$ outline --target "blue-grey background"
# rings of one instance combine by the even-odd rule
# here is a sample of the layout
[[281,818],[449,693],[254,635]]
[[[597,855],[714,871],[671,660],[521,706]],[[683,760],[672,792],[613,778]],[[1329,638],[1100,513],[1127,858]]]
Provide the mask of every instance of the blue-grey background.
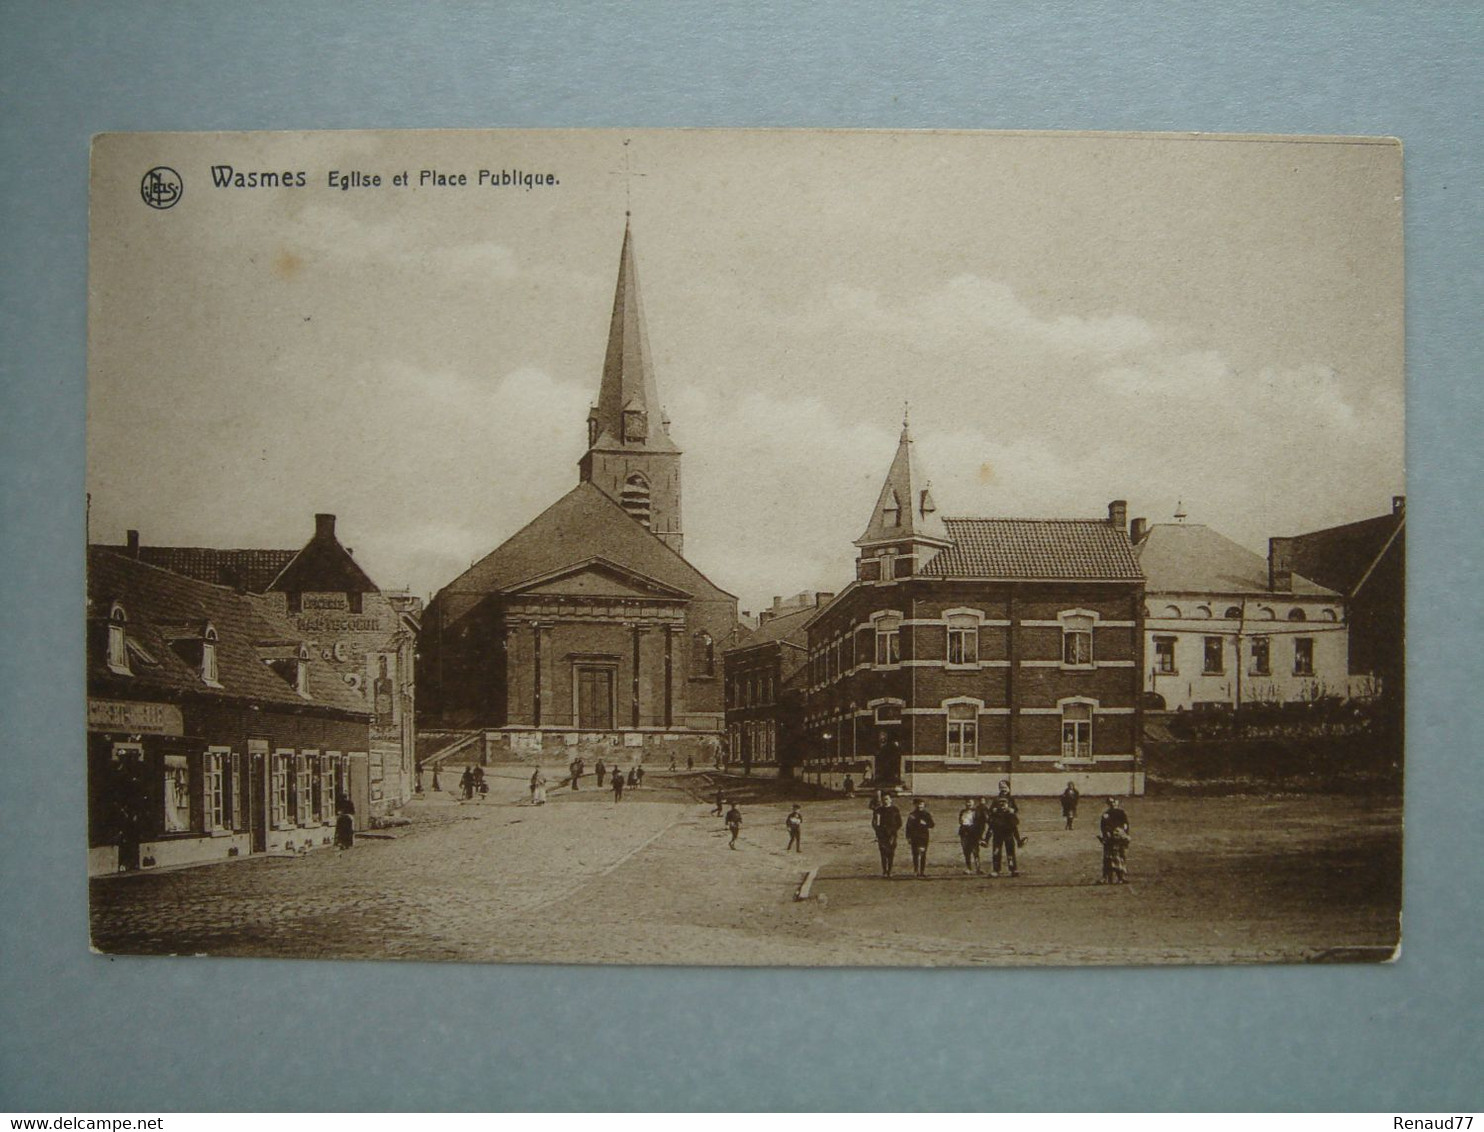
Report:
[[[4,225],[0,279],[0,722],[0,861],[0,1108],[32,1110],[507,1108],[1309,1108],[1435,1110],[1481,1105],[1481,741],[1478,733],[1480,493],[1481,111],[1484,107],[1484,9],[1470,3],[1039,3],[1008,4],[572,3],[6,3],[0,6],[0,175]],[[82,601],[87,164],[89,135],[111,130],[672,125],[1054,128],[1395,134],[1406,141],[1409,394],[1410,654],[1405,953],[1389,967],[902,972],[531,968],[423,964],[107,959],[88,953],[84,856]]]

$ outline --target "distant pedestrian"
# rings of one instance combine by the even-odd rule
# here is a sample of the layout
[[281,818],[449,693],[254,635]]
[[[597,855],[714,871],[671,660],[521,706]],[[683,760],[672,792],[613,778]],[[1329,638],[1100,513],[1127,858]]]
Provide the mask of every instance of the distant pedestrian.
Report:
[[907,816],[905,822],[905,832],[912,853],[914,873],[917,877],[925,877],[930,834],[935,824],[924,799],[916,798],[913,804],[913,809]]
[[987,831],[987,806],[982,813],[973,800],[966,798],[958,816],[958,834],[960,839],[966,874],[982,874],[981,846]]
[[674,774],[678,769],[676,757],[672,755],[669,762],[669,771]]
[[632,778],[630,785],[637,788],[642,786],[645,772],[642,765],[635,767],[632,773]]
[[1066,830],[1072,830],[1077,813],[1080,794],[1073,781],[1068,781],[1066,788],[1059,797]]
[[622,800],[624,788],[624,776],[618,768],[614,768],[611,781],[615,804]]
[[686,763],[687,771],[693,771],[694,767],[694,759],[693,755],[689,754],[687,756]]
[[337,816],[334,837],[334,843],[338,849],[345,850],[353,847],[354,841],[354,822],[355,808],[353,802],[348,798],[342,797],[337,806]]
[[855,794],[855,783],[853,777],[848,774],[844,777],[843,787],[844,795],[848,798],[853,798]]
[[1130,841],[1129,818],[1116,797],[1108,797],[1107,807],[1101,816],[1099,839],[1103,846],[1102,876],[1099,883],[1106,884],[1127,884],[1126,854]]
[[584,773],[585,767],[583,760],[580,757],[573,760],[569,768],[571,779],[571,789],[576,792],[579,788],[580,779]]
[[531,804],[536,805],[545,805],[547,800],[546,787],[547,780],[542,771],[538,768],[533,773],[530,783]]
[[1002,876],[1002,863],[1007,865],[1011,876],[1018,876],[1017,849],[1020,843],[1019,830],[1018,808],[1006,785],[989,804],[989,830],[991,845],[991,875],[997,877]]
[[627,786],[632,789],[638,789],[643,775],[637,766],[629,769],[627,780]]
[[596,781],[599,789],[603,788],[604,786],[607,769],[602,759],[598,759],[595,767]]
[[488,794],[488,786],[485,780],[485,774],[483,766],[477,766],[473,768],[473,793],[476,799],[482,801],[484,796]]
[[465,768],[460,780],[459,785],[462,798],[467,801],[473,798],[474,784],[473,768],[471,764]]
[[795,803],[790,813],[785,820],[785,825],[788,831],[789,840],[785,851],[793,850],[801,853],[801,836],[803,817],[800,804]]
[[725,824],[730,833],[729,847],[734,850],[738,848],[737,844],[742,824],[742,814],[734,801],[725,815]]
[[724,791],[719,789],[716,795],[715,806],[711,812],[712,816],[722,816],[725,809],[725,804]]
[[881,793],[879,805],[873,804],[872,827],[877,841],[883,877],[891,878],[898,835],[902,827],[902,815],[895,806],[890,795]]

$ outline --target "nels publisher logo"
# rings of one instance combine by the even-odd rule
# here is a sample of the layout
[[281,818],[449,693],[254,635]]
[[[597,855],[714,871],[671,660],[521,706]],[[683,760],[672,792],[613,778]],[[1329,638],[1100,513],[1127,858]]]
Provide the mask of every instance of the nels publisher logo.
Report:
[[164,166],[158,166],[145,173],[140,186],[140,191],[143,202],[152,208],[162,210],[171,208],[179,201],[183,193],[183,182],[180,176],[174,169]]

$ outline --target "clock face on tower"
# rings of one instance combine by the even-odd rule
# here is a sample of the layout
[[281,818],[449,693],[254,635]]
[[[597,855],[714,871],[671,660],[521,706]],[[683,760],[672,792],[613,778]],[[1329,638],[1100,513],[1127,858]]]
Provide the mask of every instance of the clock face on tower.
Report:
[[647,438],[647,413],[641,410],[628,409],[623,412],[623,422],[624,440],[628,442],[641,441]]

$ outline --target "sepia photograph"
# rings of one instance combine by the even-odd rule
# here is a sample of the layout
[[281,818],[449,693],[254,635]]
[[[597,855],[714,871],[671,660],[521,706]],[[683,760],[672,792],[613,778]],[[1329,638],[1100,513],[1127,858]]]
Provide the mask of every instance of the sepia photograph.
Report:
[[445,960],[529,964],[930,967],[1391,962],[1401,949],[1405,554],[1402,149],[1393,138],[864,130],[408,131],[99,134],[92,145],[88,287],[86,853],[92,949],[113,955]]

